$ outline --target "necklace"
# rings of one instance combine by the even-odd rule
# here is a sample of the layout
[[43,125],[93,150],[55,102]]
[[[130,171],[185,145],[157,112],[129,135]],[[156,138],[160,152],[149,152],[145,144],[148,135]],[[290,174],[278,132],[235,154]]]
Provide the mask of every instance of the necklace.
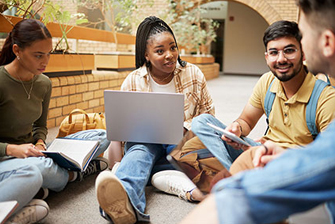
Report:
[[159,79],[149,72],[150,75],[155,79],[160,80],[158,81],[163,82],[167,80],[169,79],[167,78],[170,78],[172,74],[173,76],[174,72],[171,72],[168,76],[163,79]]
[[28,92],[24,85],[22,80],[21,79],[19,75],[18,76],[18,77],[27,95],[27,99],[30,100],[31,93],[33,88],[34,80],[32,80],[32,83],[30,89],[28,94]]

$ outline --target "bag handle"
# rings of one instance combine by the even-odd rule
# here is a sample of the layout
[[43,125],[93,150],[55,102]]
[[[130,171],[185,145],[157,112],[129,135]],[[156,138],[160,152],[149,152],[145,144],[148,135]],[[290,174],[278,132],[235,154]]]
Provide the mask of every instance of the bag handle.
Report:
[[90,123],[89,117],[88,115],[84,110],[80,109],[74,109],[74,111],[73,109],[69,115],[69,124],[73,123],[72,122],[72,115],[76,113],[80,113],[85,115],[86,121],[86,123]]

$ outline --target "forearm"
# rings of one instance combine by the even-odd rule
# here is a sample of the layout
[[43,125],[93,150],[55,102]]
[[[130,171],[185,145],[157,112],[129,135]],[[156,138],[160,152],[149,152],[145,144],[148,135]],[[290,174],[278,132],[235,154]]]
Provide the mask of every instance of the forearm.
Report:
[[248,123],[244,120],[241,118],[236,119],[233,123],[234,123],[234,122],[238,124],[239,127],[241,132],[241,136],[248,136],[252,129]]

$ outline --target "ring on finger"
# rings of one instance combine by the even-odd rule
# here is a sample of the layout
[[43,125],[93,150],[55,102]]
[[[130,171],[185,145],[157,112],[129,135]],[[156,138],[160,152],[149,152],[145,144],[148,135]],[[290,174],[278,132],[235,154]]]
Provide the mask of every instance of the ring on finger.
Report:
[[267,146],[265,146],[264,144],[262,145],[265,149],[265,154],[267,154],[269,150],[268,150]]

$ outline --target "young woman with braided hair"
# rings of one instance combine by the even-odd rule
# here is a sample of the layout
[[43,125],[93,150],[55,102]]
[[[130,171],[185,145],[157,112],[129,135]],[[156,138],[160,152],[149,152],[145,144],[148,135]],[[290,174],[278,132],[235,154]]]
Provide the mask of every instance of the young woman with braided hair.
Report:
[[[156,17],[152,16],[147,18],[139,25],[136,36],[136,70],[130,73],[121,86],[121,90],[126,91],[160,92],[183,93],[185,96],[184,105],[184,132],[190,129],[192,119],[199,114],[206,113],[214,114],[214,108],[212,100],[208,92],[204,75],[199,68],[192,64],[182,61],[179,55],[178,45],[172,30],[164,21]],[[125,154],[120,163],[115,173],[110,171],[106,171],[100,174],[96,181],[96,190],[102,216],[114,223],[134,223],[137,221],[149,221],[149,215],[144,213],[146,205],[145,192],[145,187],[148,182],[155,163],[168,154],[173,146],[160,144],[125,142]]]

